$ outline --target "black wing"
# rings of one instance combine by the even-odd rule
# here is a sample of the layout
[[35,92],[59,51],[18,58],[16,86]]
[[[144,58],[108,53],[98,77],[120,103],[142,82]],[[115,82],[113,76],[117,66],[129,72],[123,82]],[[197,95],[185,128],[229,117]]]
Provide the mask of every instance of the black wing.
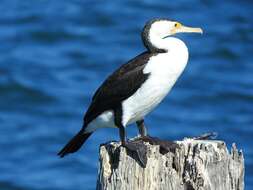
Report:
[[103,112],[107,110],[113,110],[120,106],[122,101],[126,99],[136,92],[139,87],[143,84],[148,77],[149,74],[144,74],[143,69],[148,61],[150,57],[154,55],[148,52],[144,52],[131,60],[127,63],[123,65],[118,69],[104,81],[102,85],[98,88],[93,97],[91,104],[86,113],[84,117],[84,127],[90,122]]

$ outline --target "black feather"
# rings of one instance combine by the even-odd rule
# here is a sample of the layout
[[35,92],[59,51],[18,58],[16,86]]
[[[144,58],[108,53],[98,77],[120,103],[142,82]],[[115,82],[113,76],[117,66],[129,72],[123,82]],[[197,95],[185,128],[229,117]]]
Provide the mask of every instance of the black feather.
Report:
[[83,130],[79,131],[64,147],[58,154],[60,157],[64,157],[64,156],[70,153],[73,153],[80,149],[80,148],[83,144],[89,137],[92,133],[84,133]]
[[98,88],[94,95],[90,106],[85,114],[84,119],[85,126],[106,110],[114,110],[121,106],[122,101],[133,95],[148,78],[149,74],[144,74],[143,71],[144,68],[151,56],[157,55],[156,53],[144,52],[131,60],[127,63],[123,65],[118,69],[104,81],[102,85]]

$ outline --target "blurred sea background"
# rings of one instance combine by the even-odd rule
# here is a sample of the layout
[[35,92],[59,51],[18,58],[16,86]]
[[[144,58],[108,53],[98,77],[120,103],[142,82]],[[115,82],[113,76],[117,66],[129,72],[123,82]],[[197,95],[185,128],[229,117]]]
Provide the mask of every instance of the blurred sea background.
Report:
[[[185,71],[165,101],[146,118],[149,134],[165,139],[178,140],[184,137],[196,136],[209,131],[215,131],[219,134],[218,139],[224,140],[230,149],[232,142],[236,142],[239,149],[243,149],[246,163],[245,184],[247,190],[253,189],[253,64],[252,60],[253,48],[253,21],[252,16],[253,4],[251,0],[238,1],[234,0],[180,0],[176,1],[154,0],[123,0],[119,1],[81,0],[52,1],[48,0],[2,0],[0,8],[0,124],[0,190],[72,190],[95,189],[98,165],[98,154],[99,144],[112,140],[119,140],[117,129],[102,129],[96,132],[79,152],[60,160],[56,155],[59,150],[81,127],[83,115],[87,108],[93,94],[96,89],[110,73],[122,64],[145,50],[142,44],[140,34],[145,22],[152,18],[163,17],[179,21],[186,25],[204,28],[204,35],[184,34],[178,36],[186,42],[189,49],[190,55],[189,63]],[[128,137],[134,137],[137,133],[136,127],[129,126],[128,131]]]

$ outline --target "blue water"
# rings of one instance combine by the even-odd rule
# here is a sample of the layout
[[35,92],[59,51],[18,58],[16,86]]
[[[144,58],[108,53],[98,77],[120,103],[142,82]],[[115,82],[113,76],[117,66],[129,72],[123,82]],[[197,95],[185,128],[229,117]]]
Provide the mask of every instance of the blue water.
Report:
[[[245,182],[247,190],[253,189],[253,74],[252,54],[253,50],[253,22],[252,15],[253,3],[249,0],[240,1],[232,0],[214,0],[190,1],[186,0],[172,1],[159,0],[127,1],[71,0],[61,1],[39,0],[35,1],[1,0],[0,13],[0,123],[0,190],[79,190],[95,188],[98,164],[98,148],[100,143],[118,139],[118,131],[114,129],[102,129],[90,138],[84,148],[78,153],[62,159],[56,156],[57,152],[81,126],[83,114],[88,107],[92,94],[108,74],[125,62],[144,50],[141,40],[140,34],[143,24],[151,18],[162,17],[178,20],[186,25],[202,27],[205,31],[204,35],[185,34],[179,36],[187,43],[190,53],[189,63],[185,71],[165,101],[151,114],[146,118],[149,131],[153,136],[176,140],[188,136],[195,136],[208,131],[215,131],[219,133],[219,138],[225,141],[230,148],[232,142],[236,142],[239,149],[243,149],[245,158],[246,167]],[[129,138],[137,133],[136,127],[128,127]]]

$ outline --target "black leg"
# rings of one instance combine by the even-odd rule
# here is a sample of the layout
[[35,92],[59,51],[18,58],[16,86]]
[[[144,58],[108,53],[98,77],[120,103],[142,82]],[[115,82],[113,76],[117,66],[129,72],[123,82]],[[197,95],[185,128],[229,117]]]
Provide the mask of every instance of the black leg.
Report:
[[127,142],[126,139],[126,134],[125,129],[123,125],[120,125],[119,128],[119,132],[122,145],[124,147],[129,151],[130,151],[137,154],[138,160],[143,167],[146,167],[147,162],[147,158],[146,153],[147,155],[147,149],[146,145],[145,145],[141,142],[131,142],[133,141]]
[[[125,128],[122,123],[122,110],[121,105],[114,110],[115,117],[115,121],[114,119],[115,124],[119,129],[119,134],[122,145],[123,146],[129,151],[130,151],[136,154],[137,155],[137,159],[142,166],[145,167],[146,167],[147,161],[147,147],[141,142],[127,142],[126,139],[126,133]],[[133,156],[134,159],[136,159],[136,155],[135,157]]]
[[120,139],[123,146],[126,144],[126,134],[124,126],[121,125],[119,128]]
[[120,138],[122,145],[123,146],[129,151],[130,151],[136,154],[139,162],[145,168],[147,164],[147,149],[146,145],[139,141],[140,142],[136,142],[132,141],[128,142],[126,140],[126,135],[125,128],[122,124],[120,127],[119,125],[119,130]]
[[119,134],[121,142],[123,146],[126,144],[126,134],[124,126],[122,124],[122,108],[123,107],[119,106],[115,109],[114,110],[114,116],[115,114],[114,121],[115,125],[119,128]]
[[144,123],[144,119],[137,121],[136,123],[139,130],[139,134],[140,132],[141,137],[147,136],[147,130]]

